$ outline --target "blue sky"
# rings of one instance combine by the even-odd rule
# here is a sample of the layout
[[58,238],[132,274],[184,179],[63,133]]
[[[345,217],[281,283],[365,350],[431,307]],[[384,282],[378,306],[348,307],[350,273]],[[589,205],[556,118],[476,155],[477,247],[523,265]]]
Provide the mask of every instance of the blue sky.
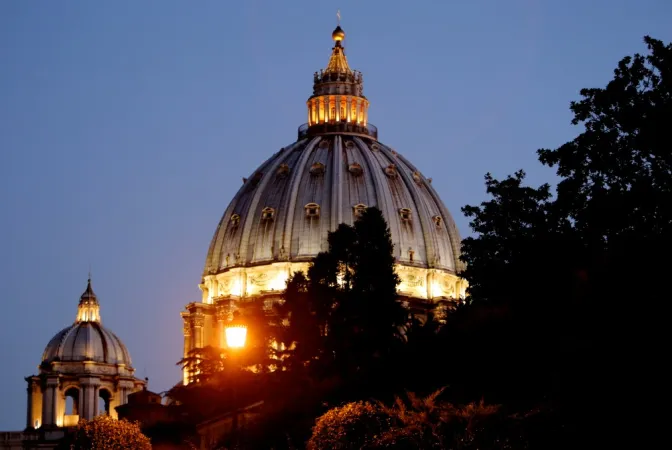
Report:
[[182,341],[180,312],[186,303],[200,299],[197,288],[210,239],[223,211],[245,177],[274,152],[296,140],[296,128],[306,120],[305,100],[311,95],[313,72],[326,65],[332,44],[330,37],[340,7],[350,66],[364,72],[364,90],[371,103],[369,121],[379,127],[379,139],[410,159],[434,184],[465,236],[470,232],[459,207],[484,201],[483,175],[490,170],[498,178],[524,167],[532,184],[553,180],[553,171],[537,164],[535,149],[559,146],[580,131],[570,125],[569,101],[577,99],[580,88],[605,85],[622,56],[646,50],[641,40],[646,33],[668,42],[672,40],[672,4],[669,0],[465,1],[249,1],[245,2],[145,0],[28,2],[0,1],[0,274],[1,388],[0,431],[25,427],[25,377],[36,372],[45,345],[56,332],[71,323],[91,265],[104,323],[128,345],[139,377],[149,376],[151,390],[164,391],[178,381]]

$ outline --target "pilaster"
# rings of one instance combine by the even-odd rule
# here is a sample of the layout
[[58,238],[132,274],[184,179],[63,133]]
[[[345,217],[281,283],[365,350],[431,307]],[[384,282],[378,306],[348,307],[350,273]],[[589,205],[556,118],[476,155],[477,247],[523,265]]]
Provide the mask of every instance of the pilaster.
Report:
[[95,377],[87,377],[79,379],[82,387],[81,395],[83,399],[82,404],[81,415],[82,419],[91,420],[97,415],[98,403],[97,399],[98,389],[100,385],[100,379]]

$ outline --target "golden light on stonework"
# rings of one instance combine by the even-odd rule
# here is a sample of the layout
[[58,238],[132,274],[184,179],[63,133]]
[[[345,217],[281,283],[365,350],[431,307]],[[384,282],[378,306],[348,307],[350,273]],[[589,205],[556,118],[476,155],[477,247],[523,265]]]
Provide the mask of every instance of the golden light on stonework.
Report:
[[228,348],[236,349],[244,348],[245,344],[247,335],[247,327],[243,325],[239,324],[231,324],[226,327],[225,332],[226,340]]

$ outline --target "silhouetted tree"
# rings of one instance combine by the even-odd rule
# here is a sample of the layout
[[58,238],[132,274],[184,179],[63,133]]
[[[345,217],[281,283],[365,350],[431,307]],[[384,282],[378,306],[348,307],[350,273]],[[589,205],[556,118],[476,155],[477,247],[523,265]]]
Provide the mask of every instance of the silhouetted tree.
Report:
[[[604,404],[617,398],[607,384],[632,385],[637,375],[624,376],[624,367],[647,367],[652,362],[642,357],[636,342],[650,347],[663,338],[653,335],[662,328],[657,325],[666,296],[666,266],[659,261],[672,250],[672,118],[672,46],[646,36],[649,54],[623,58],[606,88],[582,89],[582,101],[572,102],[573,122],[584,129],[576,138],[554,150],[538,150],[540,162],[555,168],[560,179],[554,198],[547,184],[536,188],[524,186],[522,170],[500,182],[487,174],[486,187],[491,199],[478,206],[463,207],[477,236],[463,240],[463,260],[468,264],[464,274],[470,284],[468,306],[452,315],[443,333],[446,343],[455,340],[469,343],[453,355],[467,367],[455,376],[463,386],[469,385],[472,393],[483,392],[511,401],[523,399],[551,402],[555,409],[566,410],[562,420],[585,425],[590,420],[587,411],[577,406],[589,397]],[[646,386],[657,386],[650,377]]]
[[289,280],[284,303],[277,307],[278,314],[285,322],[286,328],[282,335],[285,346],[289,349],[289,361],[297,361],[298,365],[309,363],[323,368],[327,367],[350,371],[366,366],[373,360],[387,355],[399,340],[399,327],[404,326],[407,320],[407,313],[397,300],[396,287],[400,281],[394,270],[393,246],[389,229],[380,211],[376,208],[368,208],[353,226],[342,224],[328,235],[329,251],[318,254],[307,274],[297,273]]

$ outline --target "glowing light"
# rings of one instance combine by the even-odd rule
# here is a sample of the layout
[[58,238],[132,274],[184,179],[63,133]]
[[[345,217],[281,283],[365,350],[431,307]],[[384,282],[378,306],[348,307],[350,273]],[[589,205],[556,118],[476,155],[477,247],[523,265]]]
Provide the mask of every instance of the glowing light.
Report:
[[243,348],[245,344],[247,332],[247,327],[240,325],[230,325],[225,329],[226,341],[229,348]]

